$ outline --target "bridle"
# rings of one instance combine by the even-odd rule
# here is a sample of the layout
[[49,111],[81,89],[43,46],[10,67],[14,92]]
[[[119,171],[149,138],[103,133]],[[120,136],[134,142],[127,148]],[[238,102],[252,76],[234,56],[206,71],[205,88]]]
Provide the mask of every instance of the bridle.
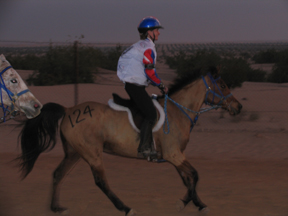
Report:
[[[20,113],[17,109],[16,111],[16,106],[15,104],[17,100],[18,100],[20,96],[30,91],[29,89],[24,90],[18,93],[13,93],[7,88],[3,79],[2,74],[12,67],[13,66],[8,66],[0,72],[0,79],[1,77],[0,84],[0,96],[1,102],[0,107],[2,108],[4,116],[0,118],[0,123],[5,122],[8,115],[10,115],[10,118],[7,120],[12,119],[15,117],[15,116],[20,114]],[[6,108],[3,102],[3,100],[2,89],[6,92],[11,102],[11,104],[9,107],[7,104]]]
[[[202,78],[202,79],[206,87],[206,94],[204,102],[207,105],[213,106],[213,105],[207,101],[209,92],[210,93],[214,94],[213,95],[212,103],[214,102],[215,96],[221,99],[217,105],[219,105],[223,103],[228,98],[232,96],[232,93],[229,94],[225,96],[223,94],[217,83],[217,79],[218,81],[221,77],[219,76],[218,78],[214,79],[212,75],[209,73],[207,74],[211,81],[213,86],[213,90],[211,90],[211,87],[209,87],[203,75]],[[215,91],[215,87],[217,87],[221,95],[217,94]]]
[[[174,103],[186,116],[190,121],[191,122],[190,129],[190,133],[197,121],[200,114],[211,110],[221,108],[224,101],[228,98],[232,96],[232,93],[229,94],[225,96],[223,94],[217,83],[217,79],[218,81],[221,77],[220,76],[216,79],[214,79],[212,75],[209,73],[207,74],[211,81],[213,85],[213,91],[208,85],[203,75],[202,79],[206,87],[206,93],[204,102],[205,104],[211,106],[208,108],[201,108],[200,111],[194,111],[183,106],[176,102],[167,95],[169,94],[165,94],[164,107],[165,116],[165,120],[163,126],[163,131],[165,134],[169,134],[170,130],[169,125],[167,111],[167,99],[168,99]],[[194,121],[190,118],[190,116],[184,111],[186,110],[196,114]],[[214,94],[213,95],[212,103],[207,102],[209,92],[210,93]],[[212,104],[214,102],[215,96],[219,98],[221,99],[217,105]],[[217,94],[215,91],[216,87],[217,87],[221,95]],[[165,121],[167,126],[167,131],[165,131]],[[228,108],[230,105],[229,103]]]

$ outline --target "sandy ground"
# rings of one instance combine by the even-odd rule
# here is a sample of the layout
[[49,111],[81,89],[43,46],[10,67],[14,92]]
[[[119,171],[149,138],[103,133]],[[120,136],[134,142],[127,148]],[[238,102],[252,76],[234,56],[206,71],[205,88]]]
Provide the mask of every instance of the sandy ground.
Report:
[[[288,84],[254,83],[244,83],[241,88],[233,90],[233,94],[242,104],[244,108],[240,116],[232,117],[220,110],[206,113],[200,116],[197,125],[192,131],[189,143],[185,153],[187,158],[199,173],[198,193],[203,202],[208,205],[210,211],[204,214],[211,216],[288,216],[288,175],[287,171],[288,161],[288,147],[287,143],[288,135],[288,114],[287,110]],[[193,204],[189,204],[183,211],[177,212],[175,202],[184,196],[186,190],[178,174],[173,166],[168,163],[150,163],[144,160],[129,159],[105,154],[104,158],[108,181],[112,189],[122,200],[125,204],[134,209],[141,216],[151,215],[168,216],[191,216],[202,215]],[[17,146],[17,139],[20,129],[16,127],[18,122],[12,120],[0,126],[1,130],[0,159],[0,216],[48,216],[56,215],[49,210],[52,178],[52,173],[61,161],[63,154],[60,141],[52,151],[41,155],[37,161],[33,170],[25,180],[20,180],[17,167],[11,161],[21,152]],[[69,208],[69,215],[74,216],[111,216],[124,215],[123,211],[119,212],[94,183],[89,166],[82,159],[68,176],[62,186],[61,195],[61,201],[62,205]],[[126,97],[122,84],[118,80],[114,72],[103,71],[98,77],[97,84],[79,85],[79,102],[91,100],[106,103],[114,91]],[[74,106],[74,85],[68,85],[64,86],[42,87],[33,87],[29,88],[42,103],[55,102],[67,106]],[[165,74],[158,72],[166,83],[170,83],[174,75],[172,71],[164,68]],[[159,93],[157,89],[149,86],[148,92]]]

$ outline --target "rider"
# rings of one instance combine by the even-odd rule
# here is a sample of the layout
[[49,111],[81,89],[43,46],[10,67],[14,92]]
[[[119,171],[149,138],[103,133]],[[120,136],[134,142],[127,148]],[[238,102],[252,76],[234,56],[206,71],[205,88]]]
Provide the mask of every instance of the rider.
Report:
[[140,40],[125,50],[122,54],[118,61],[117,74],[120,80],[125,83],[125,89],[131,99],[142,113],[145,119],[141,127],[140,138],[140,143],[138,149],[138,155],[142,155],[145,157],[155,157],[157,154],[152,146],[153,144],[153,139],[152,130],[157,118],[157,113],[151,98],[148,94],[145,89],[150,84],[156,86],[160,89],[162,93],[168,93],[168,89],[161,81],[156,72],[155,67],[157,55],[154,42],[157,41],[160,34],[159,29],[163,28],[157,18],[149,16],[142,19],[137,28],[140,35]]

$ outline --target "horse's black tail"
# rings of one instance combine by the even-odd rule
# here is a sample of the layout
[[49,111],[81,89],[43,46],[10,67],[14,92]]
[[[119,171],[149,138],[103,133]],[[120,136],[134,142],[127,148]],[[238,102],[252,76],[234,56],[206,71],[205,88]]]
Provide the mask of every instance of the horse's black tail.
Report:
[[20,161],[19,165],[21,170],[23,179],[30,173],[33,168],[36,161],[40,154],[45,151],[49,151],[53,149],[56,143],[56,137],[58,129],[58,121],[64,116],[65,112],[65,108],[58,104],[52,103],[48,103],[43,106],[40,113],[36,118],[26,120],[23,127],[19,137],[22,153],[16,160]]

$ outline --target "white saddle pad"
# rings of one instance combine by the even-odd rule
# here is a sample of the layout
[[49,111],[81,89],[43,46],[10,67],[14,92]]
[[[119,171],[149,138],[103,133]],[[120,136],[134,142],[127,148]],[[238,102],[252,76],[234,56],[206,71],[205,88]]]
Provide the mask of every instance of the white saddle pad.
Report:
[[[124,111],[128,112],[128,118],[130,123],[135,130],[139,133],[140,131],[136,126],[133,120],[132,114],[130,110],[128,108],[114,103],[113,99],[109,99],[108,104],[112,109],[119,111]],[[165,115],[164,110],[158,102],[157,100],[153,99],[152,100],[157,110],[159,111],[160,117],[158,121],[155,125],[152,131],[153,132],[155,132],[159,130],[163,124],[165,120]]]

